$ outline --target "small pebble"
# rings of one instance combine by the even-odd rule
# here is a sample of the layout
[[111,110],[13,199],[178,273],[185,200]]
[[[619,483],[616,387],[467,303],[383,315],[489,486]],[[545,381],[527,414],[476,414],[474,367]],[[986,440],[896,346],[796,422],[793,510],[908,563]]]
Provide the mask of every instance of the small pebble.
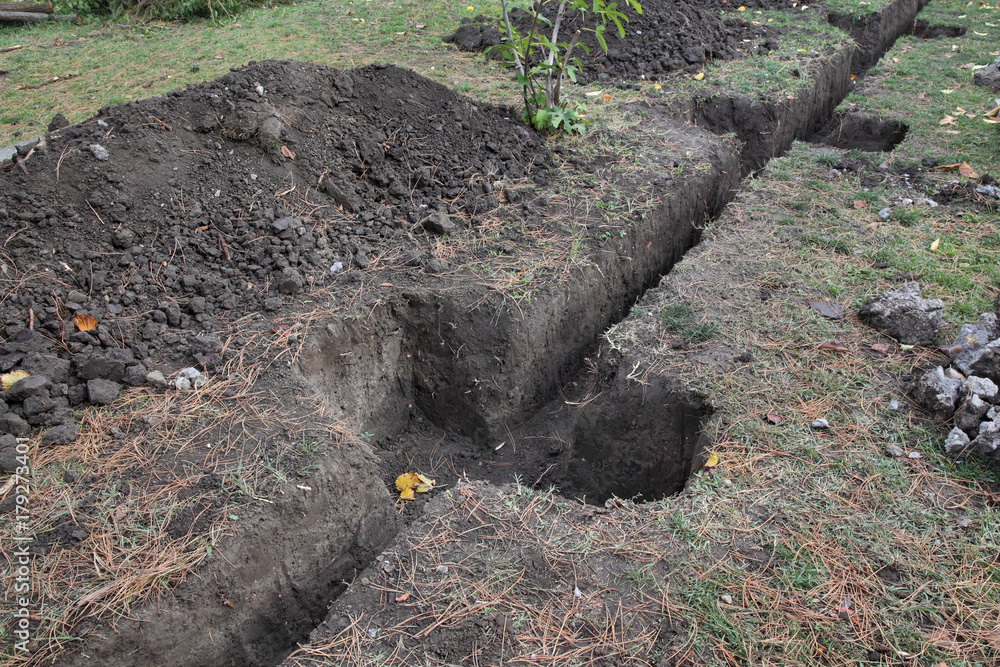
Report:
[[724,603],[729,604],[733,604],[733,597],[727,594],[721,596],[721,599]]
[[891,207],[886,207],[878,212],[878,217],[883,220],[887,220],[891,213]]
[[900,405],[898,401],[894,399],[890,401],[888,406],[890,410],[894,411],[898,411],[900,407]]
[[919,452],[914,451],[907,454],[908,458],[913,459],[921,459],[923,455]]
[[818,430],[827,430],[830,426],[828,421],[824,418],[814,419],[810,424],[811,428]]
[[903,456],[904,452],[901,448],[896,445],[892,444],[885,445],[885,453],[890,456],[896,458]]
[[957,520],[957,526],[964,528],[968,527],[972,524],[972,520],[967,517],[962,517]]
[[435,569],[436,572],[442,574],[448,574],[449,570],[448,566],[441,564],[443,565],[438,565]]

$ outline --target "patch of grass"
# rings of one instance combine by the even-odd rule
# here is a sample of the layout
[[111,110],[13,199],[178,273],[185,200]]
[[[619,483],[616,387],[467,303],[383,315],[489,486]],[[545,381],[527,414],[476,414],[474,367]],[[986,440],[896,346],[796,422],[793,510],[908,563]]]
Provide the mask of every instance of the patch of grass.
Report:
[[671,303],[660,308],[659,317],[667,327],[677,332],[692,343],[703,343],[715,337],[719,331],[719,325],[702,321],[696,322],[691,308],[685,304]]

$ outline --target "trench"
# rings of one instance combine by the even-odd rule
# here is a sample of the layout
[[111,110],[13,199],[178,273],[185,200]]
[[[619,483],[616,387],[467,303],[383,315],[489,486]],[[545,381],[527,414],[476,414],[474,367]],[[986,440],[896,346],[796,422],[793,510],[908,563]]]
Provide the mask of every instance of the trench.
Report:
[[[831,16],[831,22],[850,31],[859,47],[834,54],[818,70],[814,86],[789,100],[762,102],[722,96],[691,99],[681,105],[643,104],[647,130],[688,142],[709,167],[673,190],[660,192],[662,203],[586,265],[578,266],[565,287],[547,292],[514,313],[470,306],[443,291],[413,290],[375,305],[365,318],[328,321],[309,336],[297,369],[323,395],[331,411],[359,431],[375,433],[375,446],[335,450],[321,460],[322,470],[308,479],[309,493],[292,491],[245,522],[253,539],[237,536],[220,547],[221,556],[177,588],[174,595],[136,613],[137,617],[56,662],[62,665],[228,665],[254,667],[277,664],[322,621],[347,583],[364,570],[403,527],[388,490],[395,474],[414,467],[434,474],[443,485],[464,474],[479,478],[485,470],[536,486],[555,486],[563,495],[601,505],[612,496],[648,501],[682,491],[708,443],[704,428],[712,416],[711,402],[664,375],[641,385],[630,381],[631,371],[595,358],[603,331],[628,316],[631,306],[700,241],[702,223],[718,216],[739,190],[741,180],[790,148],[793,141],[812,138],[834,119],[834,109],[852,88],[850,74],[866,71],[912,24],[924,0],[898,0],[866,23]],[[735,135],[735,145],[714,137]]]

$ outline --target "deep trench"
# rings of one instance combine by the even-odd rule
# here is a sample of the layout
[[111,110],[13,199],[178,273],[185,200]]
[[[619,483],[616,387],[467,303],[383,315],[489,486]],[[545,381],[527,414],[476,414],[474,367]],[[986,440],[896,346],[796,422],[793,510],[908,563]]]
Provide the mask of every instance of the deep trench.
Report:
[[[630,274],[623,263],[610,260],[591,274],[578,276],[576,289],[594,291],[588,301],[563,292],[533,304],[531,314],[519,319],[477,312],[429,292],[405,293],[396,302],[378,305],[365,320],[331,322],[317,335],[299,367],[305,377],[326,392],[332,405],[344,415],[353,415],[359,429],[380,434],[382,466],[412,443],[414,429],[442,440],[428,452],[443,461],[450,451],[463,453],[473,472],[481,461],[515,462],[532,451],[534,466],[523,481],[545,487],[554,481],[563,494],[599,504],[611,496],[655,500],[683,489],[705,440],[702,427],[711,414],[710,402],[662,378],[640,389],[624,380],[629,368],[603,378],[592,360],[603,332],[627,316],[632,305],[701,240],[700,221],[717,217],[737,192],[740,180],[788,150],[794,140],[808,140],[834,118],[834,109],[851,89],[850,72],[864,72],[910,27],[924,0],[899,0],[866,23],[831,15],[830,20],[854,35],[859,48],[834,55],[818,73],[815,88],[789,102],[767,103],[727,97],[692,99],[682,105],[648,109],[665,123],[688,123],[718,135],[733,133],[738,138],[739,155],[713,155],[715,182],[704,182],[705,194],[662,211],[661,237],[645,226],[622,240],[621,247],[642,260],[643,272]],[[323,620],[347,581],[367,567],[400,530],[383,483],[361,469],[377,467],[371,457],[343,457],[308,482],[315,491],[307,497],[284,500],[271,514],[297,517],[292,524],[269,517],[281,530],[301,533],[296,540],[284,537],[242,549],[243,560],[216,568],[191,588],[213,584],[221,590],[244,586],[251,600],[240,617],[220,620],[213,640],[175,652],[179,624],[164,623],[161,611],[141,616],[135,636],[88,647],[90,655],[116,655],[115,664],[160,664],[260,666],[278,664]],[[359,517],[355,523],[328,523],[327,507],[350,501]],[[76,653],[58,664],[99,664]],[[491,366],[502,379],[489,388],[481,386]],[[174,613],[184,613],[184,601],[170,603]],[[202,593],[202,603],[218,603],[212,595]],[[507,466],[512,481],[519,468]],[[440,467],[446,476],[462,472]],[[479,355],[461,353],[475,346]]]

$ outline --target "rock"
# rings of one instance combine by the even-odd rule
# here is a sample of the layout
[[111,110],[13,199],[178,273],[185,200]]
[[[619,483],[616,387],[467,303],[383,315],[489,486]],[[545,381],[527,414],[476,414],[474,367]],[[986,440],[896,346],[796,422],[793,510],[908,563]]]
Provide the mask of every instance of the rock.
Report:
[[845,315],[844,308],[839,304],[828,301],[809,301],[809,306],[823,317],[835,320],[843,319]]
[[0,416],[0,434],[8,434],[16,436],[22,436],[28,434],[30,430],[29,424],[22,418],[14,413],[10,412]]
[[282,299],[279,297],[269,297],[265,299],[263,306],[265,310],[271,312],[277,311],[281,308],[282,304]]
[[887,220],[890,217],[892,210],[890,207],[885,207],[878,212],[878,217],[883,220]]
[[885,453],[889,456],[896,458],[902,457],[904,454],[904,450],[896,445],[892,444],[885,445]]
[[206,334],[200,334],[193,337],[189,340],[189,348],[194,353],[201,353],[206,354],[217,353],[221,353],[224,346],[218,333],[208,333]]
[[292,295],[302,289],[304,282],[300,273],[296,270],[292,268],[284,268],[277,277],[276,284],[280,293]]
[[257,130],[257,135],[261,145],[268,149],[276,149],[282,132],[283,126],[279,117],[273,114],[271,114],[262,119]]
[[179,371],[176,378],[172,383],[175,388],[180,391],[189,391],[198,389],[204,386],[208,382],[208,378],[197,369],[193,367],[187,367]]
[[946,376],[943,368],[939,366],[924,374],[916,383],[913,390],[914,398],[937,419],[947,419],[953,415],[960,396],[963,381]]
[[110,405],[118,396],[122,389],[121,385],[113,381],[101,378],[88,380],[87,385],[88,400],[95,405]]
[[994,62],[984,68],[974,72],[974,83],[975,85],[992,89],[1000,89],[1000,56]]
[[40,375],[32,375],[13,384],[6,393],[5,400],[9,402],[19,402],[31,396],[48,396],[50,383],[47,377]]
[[15,472],[20,465],[19,461],[17,460],[18,454],[14,446],[4,446],[0,448],[0,470],[8,472]]
[[898,290],[888,290],[866,303],[859,311],[858,316],[885,335],[892,337],[904,344],[929,344],[933,341],[941,321],[943,306],[942,300],[929,300],[921,298],[920,285],[911,281]]
[[993,402],[1000,391],[996,383],[989,379],[975,376],[969,376],[962,385],[962,391],[965,396],[977,396],[987,402]]
[[954,366],[967,375],[972,374],[971,365],[978,361],[991,341],[997,338],[996,333],[996,316],[991,313],[985,313],[975,325],[971,324],[963,325],[953,343],[949,346],[943,349],[953,357],[952,362]]
[[96,159],[100,161],[107,161],[109,158],[109,152],[104,147],[97,143],[89,145],[89,149]]
[[280,232],[287,230],[290,226],[292,222],[292,216],[286,216],[274,221],[272,224],[273,230]]
[[976,448],[982,454],[1000,461],[1000,421],[995,420],[993,421],[983,422],[980,427],[978,436],[971,442],[971,446]]
[[55,132],[70,125],[69,121],[61,112],[57,112],[50,122],[47,127],[47,132]]
[[438,211],[434,211],[422,223],[423,228],[434,234],[442,235],[451,233],[455,231],[456,227],[447,214]]
[[62,408],[68,407],[68,401],[62,397],[53,398],[46,395],[34,395],[26,398],[23,403],[22,408],[24,417],[28,418]]
[[148,381],[146,368],[141,364],[135,364],[127,367],[124,376],[123,381],[126,385],[133,386],[140,386]]
[[997,339],[975,352],[967,363],[967,374],[990,379],[995,383],[1000,382],[1000,339]]
[[923,458],[921,453],[916,451],[912,451],[906,456],[910,459],[919,459]]
[[425,259],[423,251],[419,249],[411,249],[403,260],[405,265],[413,267],[421,267],[425,264]]
[[164,388],[167,386],[167,382],[162,372],[158,370],[154,370],[147,373],[145,377],[146,381],[151,385],[158,388]]
[[949,433],[943,444],[943,448],[946,454],[953,458],[960,458],[965,456],[969,450],[970,438],[962,429],[955,427]]
[[100,378],[117,382],[122,380],[125,375],[126,366],[135,362],[134,355],[131,349],[111,348],[89,356],[77,363],[77,373],[82,379],[87,380]]
[[830,428],[829,421],[824,418],[821,418],[810,421],[810,427],[816,430],[825,430]]
[[79,430],[75,423],[66,423],[49,429],[42,434],[41,439],[41,444],[48,446],[60,446],[67,445],[75,441],[79,436]]
[[954,414],[954,422],[955,426],[965,432],[970,433],[978,430],[979,425],[983,417],[991,406],[977,395],[973,394],[961,404]]
[[425,270],[427,273],[434,274],[444,273],[450,270],[450,264],[444,261],[435,258],[430,260],[425,266]]

